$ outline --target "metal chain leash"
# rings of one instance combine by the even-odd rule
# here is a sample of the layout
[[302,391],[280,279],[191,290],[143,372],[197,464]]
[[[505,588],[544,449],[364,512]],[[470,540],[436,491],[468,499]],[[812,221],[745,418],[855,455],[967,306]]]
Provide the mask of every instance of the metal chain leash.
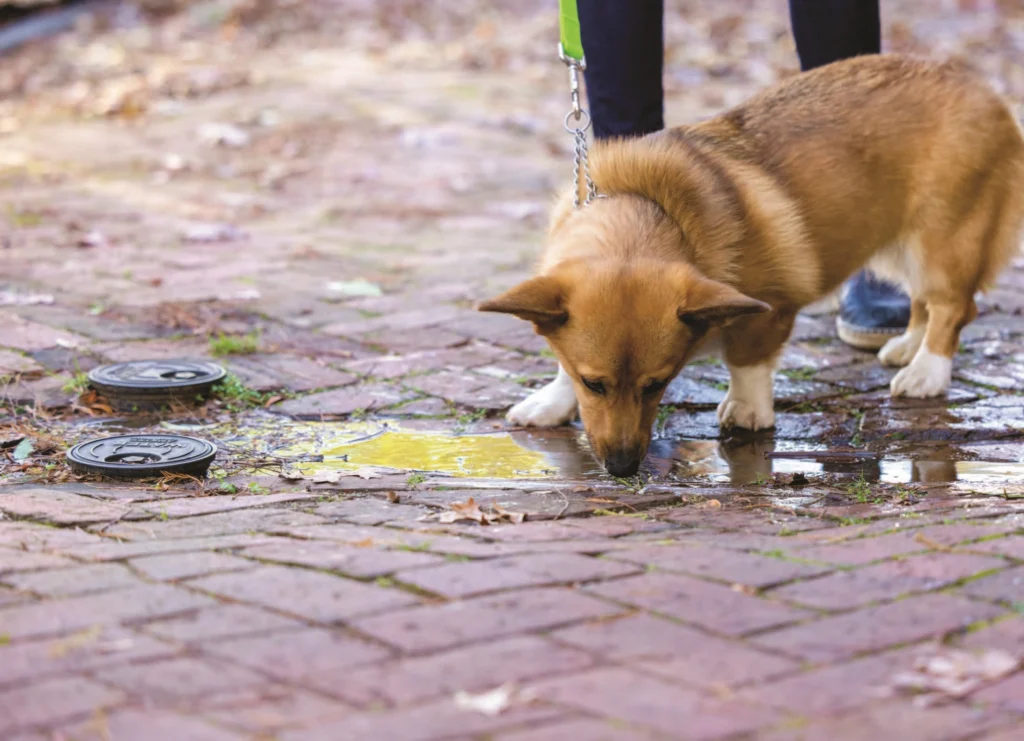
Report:
[[580,102],[579,81],[579,73],[586,69],[585,57],[578,60],[566,55],[563,46],[559,43],[559,57],[568,66],[570,77],[571,109],[564,119],[564,129],[574,137],[573,205],[577,209],[581,208],[580,195],[580,177],[582,173],[586,188],[586,195],[581,205],[588,205],[591,201],[600,196],[590,174],[586,133],[591,125],[591,119],[587,111],[583,109]]

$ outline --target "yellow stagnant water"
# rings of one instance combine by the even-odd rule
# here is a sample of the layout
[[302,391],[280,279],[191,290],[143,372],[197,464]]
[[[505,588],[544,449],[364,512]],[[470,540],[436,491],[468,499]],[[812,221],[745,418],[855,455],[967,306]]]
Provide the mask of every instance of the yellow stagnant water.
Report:
[[457,477],[492,478],[537,478],[554,475],[553,467],[544,454],[521,447],[506,433],[456,435],[442,432],[408,429],[389,423],[386,427],[379,424],[354,422],[350,423],[295,423],[288,425],[287,436],[294,443],[276,451],[281,456],[322,455],[323,461],[295,463],[294,468],[306,475],[326,470],[354,470],[362,468],[375,468],[439,473]]

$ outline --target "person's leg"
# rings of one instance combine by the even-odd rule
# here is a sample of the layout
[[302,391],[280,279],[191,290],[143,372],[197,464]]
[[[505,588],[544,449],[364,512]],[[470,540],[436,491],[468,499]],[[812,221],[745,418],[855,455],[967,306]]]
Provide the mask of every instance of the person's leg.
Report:
[[598,139],[616,137],[640,136],[663,129],[663,0],[581,0],[578,5],[581,34],[587,66],[585,73],[586,90],[594,135]]
[[[790,0],[790,12],[793,32],[802,69],[807,70],[857,55],[879,53],[881,38],[879,0]],[[898,287],[873,277],[870,273],[863,271],[852,278],[844,287],[837,326],[840,338],[848,344],[862,349],[877,350],[889,340],[902,334],[910,320],[910,300]]]

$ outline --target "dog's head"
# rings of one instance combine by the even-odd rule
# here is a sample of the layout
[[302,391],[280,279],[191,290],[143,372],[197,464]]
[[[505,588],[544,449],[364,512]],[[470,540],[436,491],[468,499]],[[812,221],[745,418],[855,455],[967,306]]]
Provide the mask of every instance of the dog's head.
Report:
[[[665,389],[711,330],[738,316],[767,311],[770,307],[728,286],[702,276],[696,268],[679,260],[681,235],[677,226],[659,218],[631,224],[629,219],[597,219],[599,209],[593,215],[558,232],[552,253],[566,258],[542,275],[526,281],[478,307],[483,311],[508,313],[533,322],[573,381],[583,423],[596,457],[613,476],[624,477],[635,474],[647,451],[658,406]],[[587,249],[580,240],[600,240],[605,246],[599,250]],[[638,240],[647,241],[643,249],[636,249]]]

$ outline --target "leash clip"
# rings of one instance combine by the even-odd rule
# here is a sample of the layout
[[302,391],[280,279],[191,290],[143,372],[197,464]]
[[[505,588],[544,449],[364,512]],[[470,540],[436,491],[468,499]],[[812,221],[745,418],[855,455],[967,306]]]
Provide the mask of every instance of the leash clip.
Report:
[[[580,176],[582,172],[586,188],[586,195],[581,205],[588,205],[591,201],[600,196],[589,172],[588,149],[586,134],[591,125],[591,118],[580,102],[579,72],[587,70],[585,58],[576,59],[566,54],[562,42],[558,46],[559,58],[568,66],[570,85],[571,109],[564,119],[564,129],[574,137],[574,185],[573,202],[576,209],[581,208],[580,189]],[[575,123],[570,123],[571,118]]]

